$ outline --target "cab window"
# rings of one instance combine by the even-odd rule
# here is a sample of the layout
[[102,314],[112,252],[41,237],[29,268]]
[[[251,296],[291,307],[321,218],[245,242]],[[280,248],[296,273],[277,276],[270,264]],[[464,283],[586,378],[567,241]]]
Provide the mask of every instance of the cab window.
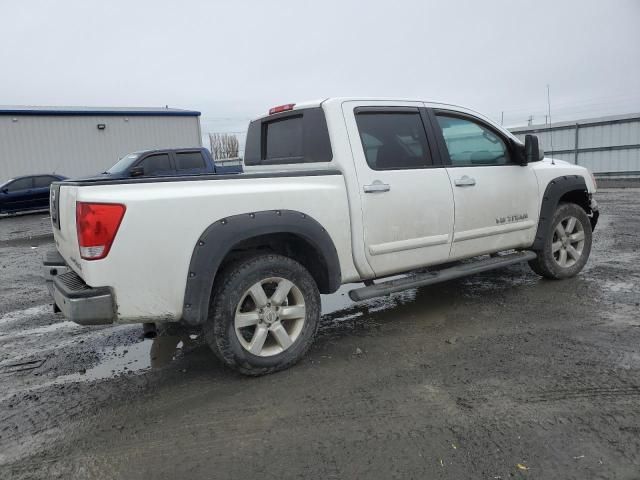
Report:
[[205,162],[201,153],[197,151],[190,152],[179,152],[175,154],[176,164],[176,170],[187,170],[202,169],[206,168]]
[[364,111],[356,113],[356,120],[367,163],[373,170],[385,170],[423,168],[432,165],[432,160],[430,155],[425,131],[420,114],[416,108],[416,111],[402,112],[385,111],[375,112]]
[[26,190],[33,188],[33,179],[30,177],[26,178],[18,179],[9,184],[5,187],[9,193],[21,191]]
[[162,173],[166,173],[171,171],[171,166],[169,156],[168,154],[154,154],[156,155],[151,155],[143,159],[137,166],[143,168],[144,175],[152,175]]
[[34,178],[34,188],[49,188],[50,186],[53,181],[58,180],[54,177],[50,176],[39,176]]
[[472,166],[495,165],[504,165],[509,163],[509,152],[504,140],[491,130],[479,123],[466,118],[437,114],[436,117],[444,138],[452,166]]

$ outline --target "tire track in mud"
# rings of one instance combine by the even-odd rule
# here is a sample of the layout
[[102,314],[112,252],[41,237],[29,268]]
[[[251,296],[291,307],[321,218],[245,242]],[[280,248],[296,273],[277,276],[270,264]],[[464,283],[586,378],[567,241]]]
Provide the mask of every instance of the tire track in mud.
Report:
[[598,387],[578,389],[549,390],[523,398],[524,402],[531,403],[558,402],[564,401],[585,400],[596,400],[601,398],[609,400],[622,399],[626,399],[629,397],[640,397],[640,386],[632,386],[628,387]]

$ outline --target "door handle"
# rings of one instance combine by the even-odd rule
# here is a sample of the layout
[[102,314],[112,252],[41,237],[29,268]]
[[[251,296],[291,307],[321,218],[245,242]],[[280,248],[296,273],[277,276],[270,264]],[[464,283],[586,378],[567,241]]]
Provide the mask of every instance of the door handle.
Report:
[[476,182],[474,178],[465,175],[458,179],[455,179],[455,185],[459,187],[470,186],[475,186]]
[[375,193],[386,192],[390,190],[390,186],[389,184],[385,184],[378,180],[377,180],[372,183],[372,184],[362,186],[365,193]]

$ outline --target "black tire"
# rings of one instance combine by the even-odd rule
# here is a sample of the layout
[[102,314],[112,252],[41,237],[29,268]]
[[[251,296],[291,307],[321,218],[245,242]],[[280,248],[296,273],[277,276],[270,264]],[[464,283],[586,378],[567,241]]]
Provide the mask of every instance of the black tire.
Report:
[[[563,279],[572,277],[579,273],[586,263],[590,254],[592,243],[592,230],[590,220],[583,208],[576,204],[572,203],[561,203],[556,210],[550,223],[548,230],[545,235],[544,244],[542,250],[536,250],[538,257],[528,263],[534,272],[548,279]],[[584,232],[584,241],[579,257],[573,264],[566,266],[561,266],[560,260],[556,259],[553,249],[554,240],[563,242],[556,232],[556,227],[570,217],[575,218],[580,224],[581,231]]]
[[[313,278],[301,264],[290,258],[275,254],[265,254],[242,260],[232,264],[224,270],[216,280],[211,299],[208,320],[204,327],[205,339],[215,354],[229,367],[245,375],[259,376],[285,369],[293,365],[303,357],[313,342],[319,325],[321,305],[318,288]],[[236,309],[241,301],[246,301],[245,293],[258,282],[276,277],[291,281],[304,298],[304,321],[296,339],[282,352],[269,356],[260,356],[252,354],[241,343],[236,333],[235,322]],[[272,332],[270,340],[275,341]]]

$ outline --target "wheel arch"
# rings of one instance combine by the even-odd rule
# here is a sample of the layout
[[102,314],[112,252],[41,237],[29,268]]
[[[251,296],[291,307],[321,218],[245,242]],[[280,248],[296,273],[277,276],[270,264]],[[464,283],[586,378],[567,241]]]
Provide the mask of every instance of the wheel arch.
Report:
[[544,244],[544,240],[549,232],[553,215],[558,205],[562,202],[566,202],[575,203],[585,210],[591,221],[592,230],[594,228],[597,220],[598,214],[597,210],[594,211],[591,206],[591,198],[584,177],[577,175],[567,175],[553,178],[547,185],[544,192],[541,203],[539,220],[535,238],[532,248],[534,250],[539,250],[543,248]]
[[337,250],[328,232],[313,218],[301,212],[290,210],[270,210],[236,215],[221,219],[210,225],[200,236],[193,250],[187,276],[183,308],[183,321],[193,325],[202,324],[207,318],[211,293],[218,273],[233,260],[265,251],[282,254],[298,261],[310,272],[316,282],[321,293],[331,293],[337,290],[341,282],[341,273]]

